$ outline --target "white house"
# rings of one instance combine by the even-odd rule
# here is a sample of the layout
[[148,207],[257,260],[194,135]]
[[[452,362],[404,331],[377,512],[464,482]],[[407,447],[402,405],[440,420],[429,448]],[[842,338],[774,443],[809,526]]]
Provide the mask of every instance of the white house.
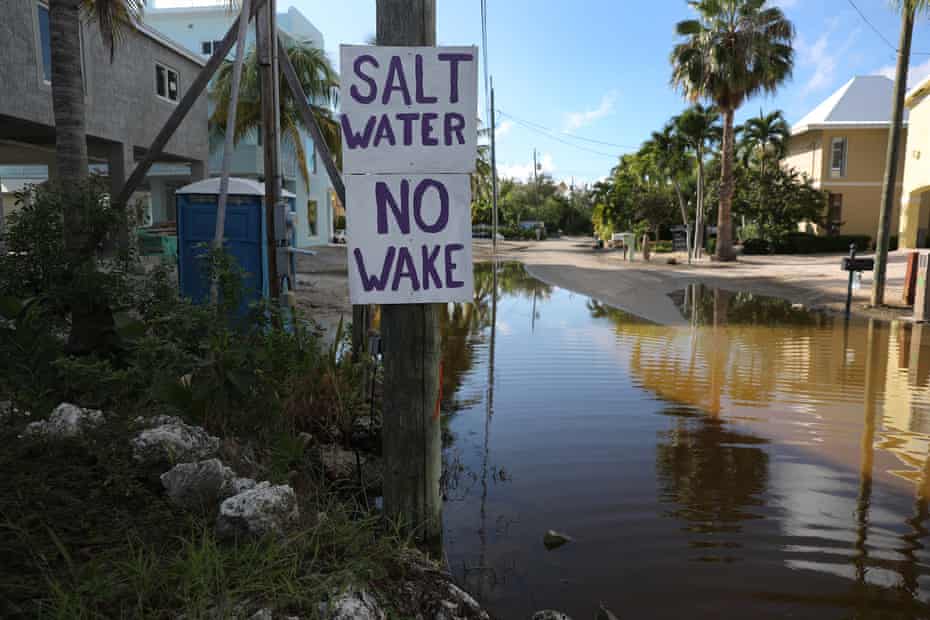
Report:
[[[286,140],[282,144],[282,170],[285,180],[285,188],[297,195],[297,243],[302,247],[329,243],[333,239],[336,200],[323,163],[319,159],[311,136],[301,132],[309,167],[309,190],[300,173],[292,149],[288,149]],[[171,8],[147,8],[144,17],[146,23],[205,59],[211,55],[214,47],[224,36],[237,15],[224,5]],[[243,138],[238,144],[233,157],[232,172],[233,176],[263,179],[263,155],[259,134]],[[285,37],[300,41],[308,41],[320,49],[324,48],[323,34],[293,6],[285,13],[277,14],[278,28]],[[211,175],[220,175],[222,156],[222,141],[211,145],[209,169]],[[250,48],[254,46],[255,32],[251,26],[247,43]]]

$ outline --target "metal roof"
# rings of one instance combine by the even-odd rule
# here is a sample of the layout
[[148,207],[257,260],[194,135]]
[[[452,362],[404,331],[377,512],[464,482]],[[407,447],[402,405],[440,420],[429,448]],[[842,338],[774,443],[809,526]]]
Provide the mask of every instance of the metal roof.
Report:
[[[228,195],[240,195],[265,196],[265,187],[263,183],[247,178],[229,177]],[[187,185],[176,190],[176,194],[186,194],[219,195],[220,177],[212,177]],[[296,195],[286,190],[282,190],[282,196],[290,198],[296,198]]]
[[835,128],[886,128],[890,122],[894,84],[893,80],[881,75],[855,76],[792,127],[792,134],[799,134],[811,130]]

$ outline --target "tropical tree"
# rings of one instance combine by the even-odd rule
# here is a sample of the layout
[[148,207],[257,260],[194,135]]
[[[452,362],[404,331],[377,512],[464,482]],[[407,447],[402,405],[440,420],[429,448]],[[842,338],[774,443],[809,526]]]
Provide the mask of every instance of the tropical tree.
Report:
[[766,115],[760,110],[759,116],[748,119],[744,124],[742,130],[742,138],[739,150],[741,159],[745,165],[757,163],[764,172],[767,162],[778,162],[785,156],[790,135],[790,128],[780,109]]
[[[139,20],[145,0],[49,0],[52,104],[56,130],[56,163],[58,182],[63,196],[80,196],[86,193],[80,189],[88,177],[84,81],[81,59],[81,24],[86,20],[97,24],[104,43],[109,49],[112,60],[124,32]],[[75,353],[89,352],[113,331],[114,323],[108,304],[96,294],[77,294],[68,300],[71,308],[71,328],[68,338],[68,348]],[[64,206],[62,233],[65,254],[76,280],[89,281],[96,270],[96,239],[85,224],[79,200]]]
[[651,157],[657,171],[674,189],[678,200],[682,219],[686,232],[686,238],[688,258],[690,263],[692,256],[692,251],[688,203],[682,190],[682,183],[683,177],[687,176],[692,167],[686,153],[686,147],[684,141],[677,131],[677,127],[674,122],[670,122],[659,132],[653,132],[650,140],[643,145],[642,151]]
[[871,301],[872,306],[879,306],[884,304],[885,279],[890,235],[891,215],[896,189],[899,153],[902,130],[904,106],[914,24],[917,14],[930,10],[930,0],[893,0],[893,6],[902,13],[902,24],[898,49],[891,122],[890,126],[878,230],[876,238],[876,260]]
[[712,106],[708,108],[698,103],[686,110],[680,115],[673,118],[677,133],[691,152],[697,168],[696,181],[697,185],[695,205],[694,246],[695,258],[700,258],[704,242],[703,235],[705,220],[705,196],[706,178],[705,174],[706,156],[721,139],[721,129],[719,125],[719,111]]
[[[286,51],[311,106],[312,111],[326,143],[341,169],[340,129],[329,107],[339,83],[338,78],[324,51],[316,47],[309,41],[292,41],[286,47]],[[260,72],[257,51],[252,47],[244,60],[237,107],[234,137],[236,143],[244,137],[260,130],[262,123],[262,114]],[[286,83],[282,72],[280,76],[280,125],[282,138],[293,149],[302,179],[309,189],[309,174],[308,157],[300,131],[310,132],[298,110],[297,101]],[[233,62],[225,62],[218,72],[210,96],[215,105],[210,118],[211,131],[215,137],[224,134],[232,94]]]
[[672,81],[691,101],[710,100],[720,109],[723,121],[721,181],[716,256],[718,260],[734,260],[731,209],[733,193],[734,135],[734,112],[749,98],[761,92],[772,92],[792,74],[794,59],[792,44],[795,29],[779,8],[766,5],[766,0],[698,0],[691,3],[698,13],[698,18],[681,21],[676,25],[676,33],[684,39],[675,45],[670,58],[673,69]]

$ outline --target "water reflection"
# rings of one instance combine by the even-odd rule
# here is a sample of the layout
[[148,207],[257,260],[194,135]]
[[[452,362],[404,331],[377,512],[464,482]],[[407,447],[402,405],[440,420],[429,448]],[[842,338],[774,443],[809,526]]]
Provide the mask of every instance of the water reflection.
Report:
[[[750,614],[804,617],[922,617],[930,594],[930,554],[925,550],[930,486],[930,328],[901,323],[849,322],[799,309],[778,300],[691,286],[673,296],[690,325],[684,329],[653,325],[599,303],[537,282],[515,264],[477,267],[475,304],[449,309],[443,327],[445,404],[455,439],[446,455],[474,480],[446,505],[447,550],[453,570],[502,617],[521,617],[538,608],[552,606],[586,618],[601,600],[636,617],[739,617]],[[551,554],[541,547],[541,534],[552,527],[577,536],[578,542]]]

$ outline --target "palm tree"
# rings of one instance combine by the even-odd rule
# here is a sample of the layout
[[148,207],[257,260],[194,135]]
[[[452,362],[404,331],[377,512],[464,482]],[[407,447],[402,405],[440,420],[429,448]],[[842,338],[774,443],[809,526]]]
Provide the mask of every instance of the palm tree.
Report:
[[[339,83],[338,77],[324,52],[308,41],[289,42],[286,51],[303,89],[309,99],[314,115],[326,142],[341,168],[340,130],[329,107]],[[244,60],[236,112],[234,140],[237,142],[244,137],[260,130],[262,122],[261,86],[257,52],[253,47]],[[300,131],[308,132],[297,107],[297,102],[281,74],[280,118],[281,136],[293,149],[302,179],[309,189],[310,177],[307,154]],[[223,135],[225,130],[232,90],[234,63],[226,62],[219,70],[210,94],[215,107],[209,121],[213,136]]]
[[890,221],[896,189],[898,162],[903,120],[904,105],[914,24],[917,14],[930,10],[930,0],[893,0],[894,7],[902,13],[902,25],[898,50],[891,122],[890,126],[878,230],[876,240],[876,260],[871,301],[871,306],[881,306],[884,302],[885,280],[890,233]]
[[766,161],[771,160],[778,162],[785,156],[790,135],[790,128],[780,109],[766,115],[760,110],[759,116],[748,119],[742,128],[741,158],[744,164],[748,165],[754,160],[758,162],[763,173],[764,173]]
[[686,146],[684,141],[678,133],[676,124],[672,121],[665,125],[661,132],[653,132],[649,141],[644,144],[641,152],[649,153],[655,166],[667,182],[671,183],[675,190],[681,212],[682,219],[686,232],[686,240],[689,264],[692,258],[692,250],[689,218],[687,205],[681,186],[682,177],[686,175],[691,166],[686,153]]
[[[52,101],[56,132],[56,163],[59,187],[70,197],[81,196],[78,186],[88,179],[84,82],[81,59],[81,26],[84,19],[96,23],[112,58],[124,32],[139,20],[145,0],[49,0],[52,94]],[[108,340],[114,329],[114,320],[108,304],[93,294],[75,294],[69,301],[71,312],[71,330],[68,337],[68,349],[75,353],[86,353]],[[66,205],[63,217],[63,245],[72,273],[93,273],[96,269],[95,242],[87,231],[77,204]]]
[[792,74],[794,54],[791,44],[794,34],[794,27],[779,8],[766,6],[766,0],[698,0],[690,3],[698,11],[698,19],[680,21],[676,27],[677,34],[685,39],[674,47],[670,57],[673,68],[672,81],[692,101],[706,99],[717,105],[723,118],[723,133],[718,235],[716,259],[726,261],[733,260],[731,209],[734,190],[734,112],[749,98],[762,92],[771,93]]
[[696,259],[700,257],[704,243],[703,236],[705,217],[704,199],[705,175],[705,159],[707,154],[721,139],[721,128],[718,123],[720,114],[714,106],[706,107],[697,103],[678,116],[673,119],[678,134],[691,151],[696,162],[697,172],[697,188],[694,232],[694,254]]

